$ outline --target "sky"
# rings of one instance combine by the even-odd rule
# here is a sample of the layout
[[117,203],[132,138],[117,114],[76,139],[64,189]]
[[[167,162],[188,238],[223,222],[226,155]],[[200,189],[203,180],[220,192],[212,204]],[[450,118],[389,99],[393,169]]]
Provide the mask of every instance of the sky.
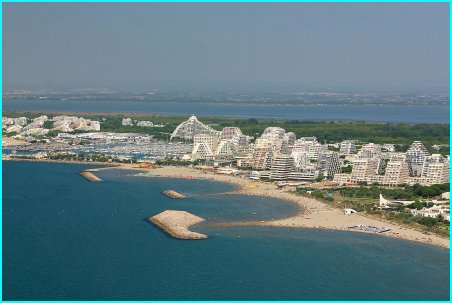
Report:
[[141,89],[165,88],[172,89],[241,89],[249,87],[257,89],[352,88],[361,89],[449,89],[449,3],[316,3],[190,3],[186,4],[174,3],[3,3],[3,89],[21,89],[43,88],[60,89],[82,88]]

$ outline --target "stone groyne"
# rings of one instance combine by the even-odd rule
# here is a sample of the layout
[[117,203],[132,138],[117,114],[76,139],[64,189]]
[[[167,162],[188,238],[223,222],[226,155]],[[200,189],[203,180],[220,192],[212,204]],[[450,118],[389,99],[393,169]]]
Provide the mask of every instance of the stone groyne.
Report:
[[189,227],[204,221],[204,219],[184,211],[167,210],[159,214],[149,218],[148,221],[153,223],[159,227],[171,236],[178,239],[193,240],[207,239],[209,237],[207,235],[195,232],[193,232],[188,229]]
[[175,199],[185,199],[186,197],[186,196],[177,192],[173,190],[166,190],[162,192],[164,193],[162,194],[164,194],[169,197]]
[[79,174],[81,175],[88,180],[92,182],[98,183],[96,182],[102,182],[103,180],[94,175],[92,172],[86,171],[84,171]]

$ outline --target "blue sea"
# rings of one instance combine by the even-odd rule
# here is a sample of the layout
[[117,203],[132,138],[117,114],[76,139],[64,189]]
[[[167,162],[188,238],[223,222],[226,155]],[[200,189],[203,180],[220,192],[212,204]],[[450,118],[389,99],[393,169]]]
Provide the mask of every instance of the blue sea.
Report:
[[423,106],[397,105],[315,105],[311,106],[307,105],[243,105],[216,103],[176,102],[113,101],[67,101],[45,100],[3,100],[3,111],[27,111],[50,112],[103,112],[149,114],[172,115],[180,115],[187,116],[193,114],[201,116],[213,116],[255,118],[290,119],[312,121],[329,121],[333,120],[348,121],[387,122],[396,123],[449,123],[450,119],[448,106],[427,105]]
[[[213,227],[210,223],[246,220],[258,220],[287,217],[298,211],[294,205],[276,199],[223,195],[234,188],[230,185],[208,181],[134,177],[127,171],[112,170],[95,173],[105,181],[91,184],[77,173],[91,166],[18,162],[3,162],[3,300],[449,300],[449,250],[412,242],[359,233],[307,229],[273,228],[260,227],[238,228]],[[144,219],[167,209],[186,210],[208,220],[195,230],[209,235],[210,239],[198,241],[174,240]],[[160,193],[166,189],[174,189],[190,197],[184,200],[173,200]]]

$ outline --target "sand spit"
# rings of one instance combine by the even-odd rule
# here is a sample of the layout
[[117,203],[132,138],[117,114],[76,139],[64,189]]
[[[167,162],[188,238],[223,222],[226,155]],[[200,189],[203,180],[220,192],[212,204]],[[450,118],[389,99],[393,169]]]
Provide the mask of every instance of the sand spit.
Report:
[[200,233],[189,231],[189,227],[204,221],[204,219],[184,211],[167,210],[159,214],[149,218],[148,221],[153,223],[159,227],[171,236],[175,238],[187,240],[194,240],[207,239],[208,236]]
[[84,171],[79,174],[81,175],[88,180],[95,183],[100,182],[104,181],[103,180],[94,175],[92,172],[86,171]]
[[185,199],[186,197],[186,196],[177,192],[173,190],[166,190],[162,192],[162,193],[171,198],[176,199]]

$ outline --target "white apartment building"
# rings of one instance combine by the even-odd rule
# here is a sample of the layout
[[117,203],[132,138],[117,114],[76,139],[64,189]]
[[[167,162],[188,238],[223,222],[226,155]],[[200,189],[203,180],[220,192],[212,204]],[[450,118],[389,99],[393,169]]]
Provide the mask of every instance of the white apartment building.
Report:
[[356,148],[355,143],[349,140],[345,140],[340,143],[340,153],[345,154],[352,154],[356,153]]
[[326,152],[321,153],[318,160],[317,165],[318,170],[325,176],[329,178],[334,178],[334,175],[341,172],[341,165],[338,154],[334,152],[330,151],[326,151]]
[[430,155],[428,151],[421,141],[414,141],[406,153],[408,161],[410,168],[410,174],[413,176],[420,176],[422,172],[422,168],[424,161],[425,157],[429,156]]
[[231,142],[227,140],[221,140],[216,149],[214,153],[217,160],[228,160],[233,159],[236,152],[235,145]]
[[315,143],[311,145],[310,145],[308,149],[308,156],[309,160],[317,161],[319,157],[319,154],[328,150],[328,146],[327,145],[323,145],[319,143]]
[[133,123],[131,118],[125,118],[123,119],[122,120],[122,125],[125,126],[133,126]]
[[428,185],[448,183],[450,179],[450,158],[448,157],[446,158],[439,154],[433,154],[433,155],[425,157],[422,169],[421,179],[423,184]]
[[273,140],[276,139],[284,139],[285,134],[285,130],[283,128],[277,127],[267,127],[262,134],[261,137],[262,138]]
[[192,153],[192,160],[203,159],[214,159],[214,152],[218,146],[218,136],[213,134],[198,134],[193,137],[194,146]]
[[194,139],[194,136],[200,134],[209,134],[219,136],[221,132],[216,130],[205,124],[199,121],[193,114],[188,120],[181,123],[176,128],[173,132],[170,139],[177,137],[185,139]]
[[379,158],[358,158],[353,161],[353,166],[350,181],[353,183],[357,183],[362,181],[367,182],[372,182],[372,180],[375,180],[375,176],[377,175],[377,171],[379,163]]
[[293,158],[289,155],[278,155],[273,159],[270,171],[270,179],[275,180],[286,180],[291,172],[294,172],[294,163]]
[[294,158],[294,164],[296,168],[298,171],[306,169],[310,162],[309,163],[308,152],[306,151],[302,151],[292,150],[291,156]]
[[257,148],[254,150],[253,157],[253,163],[252,167],[256,169],[269,169],[271,166],[273,157],[273,153],[271,148]]
[[230,140],[237,136],[243,135],[241,130],[237,127],[224,127],[222,131],[220,137],[221,140]]
[[381,153],[381,147],[379,144],[369,143],[364,145],[363,145],[358,155],[359,158],[371,158],[378,157]]
[[385,174],[383,178],[382,185],[393,186],[397,186],[406,183],[409,176],[409,168],[407,160],[405,156],[401,155],[402,156],[393,156],[389,161],[386,166]]
[[289,146],[293,146],[296,140],[296,135],[292,132],[287,132],[289,133],[285,133],[284,138],[284,139],[287,143]]

